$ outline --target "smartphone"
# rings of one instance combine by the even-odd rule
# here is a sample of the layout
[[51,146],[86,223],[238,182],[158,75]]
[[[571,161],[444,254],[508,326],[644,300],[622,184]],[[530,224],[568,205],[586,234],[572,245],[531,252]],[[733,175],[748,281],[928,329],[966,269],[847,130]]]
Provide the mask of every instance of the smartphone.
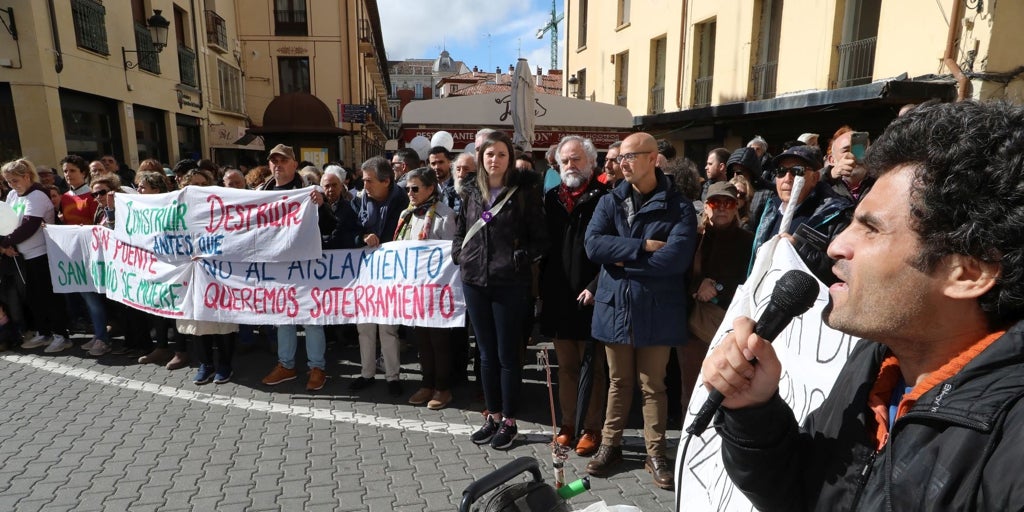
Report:
[[869,143],[869,132],[852,132],[851,137],[851,151],[857,163],[861,163],[863,161],[864,155]]

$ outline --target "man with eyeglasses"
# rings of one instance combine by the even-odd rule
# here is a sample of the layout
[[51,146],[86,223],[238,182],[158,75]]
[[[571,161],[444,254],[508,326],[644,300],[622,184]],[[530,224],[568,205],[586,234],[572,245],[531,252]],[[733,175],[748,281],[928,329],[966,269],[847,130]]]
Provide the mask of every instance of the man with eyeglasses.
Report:
[[622,462],[622,438],[631,406],[635,382],[639,380],[642,390],[645,446],[647,454],[644,468],[653,475],[655,485],[663,489],[673,489],[672,465],[667,456],[666,426],[668,410],[665,378],[671,347],[682,345],[688,339],[686,293],[688,288],[687,275],[696,247],[696,215],[691,201],[682,196],[662,170],[657,168],[658,148],[656,140],[648,133],[635,133],[623,140],[617,159],[625,180],[601,198],[586,231],[585,244],[588,257],[600,267],[591,332],[593,338],[605,344],[609,375],[606,416],[597,453],[585,469],[593,476],[610,476]]
[[[792,221],[783,236],[793,244],[806,265],[826,285],[836,281],[831,269],[833,262],[826,253],[828,245],[850,222],[854,204],[846,198],[836,195],[828,184],[821,180],[822,157],[818,148],[804,145],[792,147],[774,158],[776,193],[767,203],[756,229],[751,261],[756,258],[758,247],[779,233],[784,214],[790,202],[794,200],[796,204]],[[803,186],[796,198],[792,194],[797,177],[803,177]]]
[[391,167],[393,171],[394,179],[396,185],[404,190],[405,184],[405,174],[414,169],[420,167],[422,162],[418,154],[414,149],[406,147],[396,151],[391,160]]

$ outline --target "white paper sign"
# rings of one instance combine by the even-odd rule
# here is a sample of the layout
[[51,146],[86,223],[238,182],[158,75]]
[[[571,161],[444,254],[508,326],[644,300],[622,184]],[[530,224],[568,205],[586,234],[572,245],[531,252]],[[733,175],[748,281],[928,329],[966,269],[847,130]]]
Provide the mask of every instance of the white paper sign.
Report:
[[[821,314],[828,302],[828,289],[819,281],[820,288],[817,300],[809,311],[793,320],[773,343],[782,365],[782,373],[779,391],[782,398],[792,407],[799,423],[823,402],[845,362],[857,339],[827,327],[821,320]],[[726,473],[721,457],[721,439],[712,427],[701,436],[693,438],[684,457],[682,450],[684,443],[680,442],[675,474],[682,477],[677,483],[677,511],[754,511],[753,507],[741,492],[736,489]],[[776,236],[759,249],[753,270],[746,283],[738,287],[733,300],[710,346],[716,347],[731,327],[733,319],[740,315],[757,319],[767,306],[776,282],[787,271],[795,269],[811,274],[790,243]],[[708,395],[699,378],[688,407],[684,426],[689,426]]]
[[115,199],[115,237],[125,243],[148,250],[163,260],[182,261],[197,257],[213,257],[236,261],[274,261],[318,258],[321,251],[317,209],[310,196],[313,187],[283,191],[256,191],[217,187],[187,187],[182,190],[163,194],[116,194]]
[[49,262],[54,290],[59,293],[94,291],[106,294],[109,298],[161,316],[254,325],[375,323],[436,327],[462,327],[465,321],[465,301],[458,267],[451,262],[451,241],[404,241],[387,243],[376,249],[325,251],[315,259],[274,262],[239,262],[208,258],[179,262],[165,262],[149,251],[118,241],[111,230],[98,226],[49,226],[46,233]]

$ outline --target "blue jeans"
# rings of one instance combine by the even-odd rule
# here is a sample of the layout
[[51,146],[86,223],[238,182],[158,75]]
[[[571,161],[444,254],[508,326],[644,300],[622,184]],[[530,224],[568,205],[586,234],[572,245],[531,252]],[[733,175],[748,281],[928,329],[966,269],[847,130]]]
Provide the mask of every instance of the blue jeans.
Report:
[[95,292],[81,292],[80,295],[86,305],[93,328],[94,338],[98,339],[106,343],[110,343],[107,327],[107,316],[106,305],[103,296]]
[[464,293],[471,322],[473,326],[480,355],[481,376],[486,406],[489,412],[496,413],[500,412],[504,417],[515,418],[518,407],[522,377],[522,363],[520,353],[523,337],[523,319],[528,310],[527,286],[495,286],[481,287],[463,283]]
[[[317,368],[324,370],[326,366],[325,356],[326,342],[323,326],[317,325],[304,325],[305,343],[309,368]],[[297,348],[297,325],[280,325],[277,329],[279,363],[286,368],[295,369],[295,356]]]

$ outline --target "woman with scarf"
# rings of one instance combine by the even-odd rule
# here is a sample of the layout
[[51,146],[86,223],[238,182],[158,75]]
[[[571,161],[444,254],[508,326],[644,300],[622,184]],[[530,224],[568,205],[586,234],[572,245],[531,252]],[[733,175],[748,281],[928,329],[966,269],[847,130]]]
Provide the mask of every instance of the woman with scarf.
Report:
[[[407,173],[405,186],[410,206],[402,212],[393,240],[452,240],[455,230],[455,211],[439,199],[437,174],[431,168],[422,167]],[[408,400],[409,404],[418,405],[426,403],[430,410],[444,409],[452,400],[451,385],[451,365],[453,358],[450,344],[452,332],[447,328],[417,327],[413,331],[419,346],[419,358],[423,378],[421,387]]]

